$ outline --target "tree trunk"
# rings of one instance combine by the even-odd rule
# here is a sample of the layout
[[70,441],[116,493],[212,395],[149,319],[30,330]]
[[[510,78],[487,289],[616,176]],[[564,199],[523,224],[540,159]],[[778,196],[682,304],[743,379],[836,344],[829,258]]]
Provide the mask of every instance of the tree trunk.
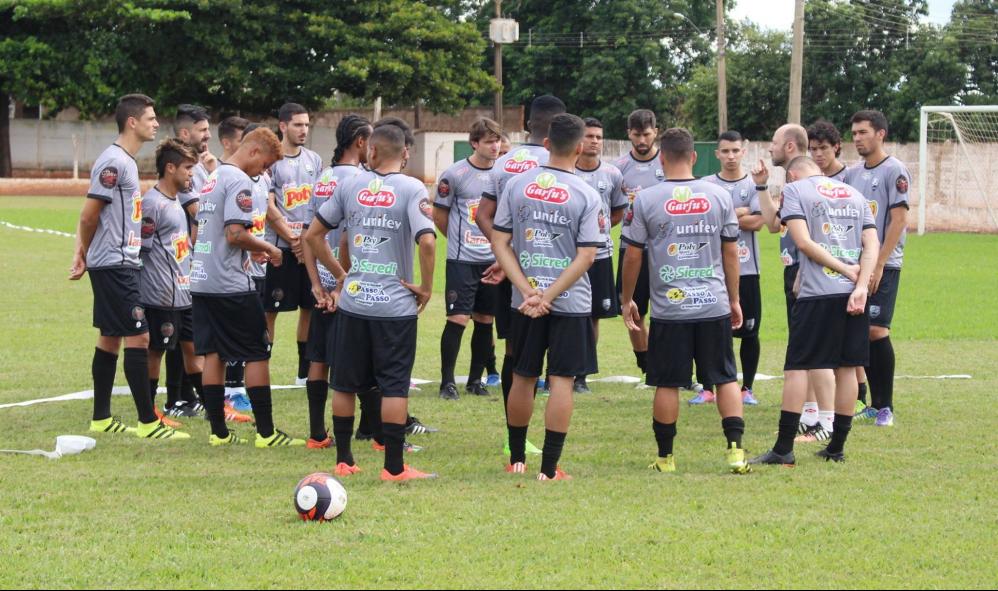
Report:
[[421,99],[416,99],[414,106],[414,129],[419,130],[421,127],[421,115],[422,110]]
[[0,91],[0,177],[4,178],[12,176],[12,166],[10,136],[10,121],[9,112],[10,96],[5,92]]

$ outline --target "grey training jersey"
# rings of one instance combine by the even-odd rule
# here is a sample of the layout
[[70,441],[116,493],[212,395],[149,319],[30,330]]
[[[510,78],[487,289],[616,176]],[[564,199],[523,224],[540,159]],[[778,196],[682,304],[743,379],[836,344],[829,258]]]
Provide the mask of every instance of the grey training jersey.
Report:
[[[844,181],[859,191],[867,200],[875,220],[879,239],[882,245],[890,220],[890,211],[896,207],[908,208],[908,193],[910,186],[910,175],[904,163],[891,155],[870,169],[863,162],[847,169]],[[903,253],[906,237],[906,223],[899,241],[887,260],[885,268],[900,269],[903,263]]]
[[91,179],[87,197],[100,200],[107,204],[101,209],[97,227],[86,254],[87,268],[93,270],[116,268],[138,268],[141,264],[139,258],[141,243],[141,206],[142,198],[136,161],[131,155],[117,144],[112,144],[98,157],[91,172]]
[[[862,234],[864,229],[875,227],[872,213],[863,195],[849,185],[823,176],[814,176],[785,185],[783,192],[782,219],[788,221],[800,219],[806,222],[811,239],[837,259],[848,264],[858,264],[862,251]],[[805,257],[801,257],[799,276],[800,280],[799,300],[847,295],[853,291],[856,284],[844,276]]]
[[177,197],[182,207],[187,208],[190,203],[198,201],[201,189],[207,181],[209,174],[207,170],[199,160],[192,170],[193,174],[188,190],[178,193]]
[[414,246],[423,234],[434,232],[431,216],[431,206],[425,186],[418,180],[400,173],[381,174],[366,171],[338,185],[332,197],[325,202],[315,217],[329,229],[340,228],[346,233],[351,264],[339,303],[339,309],[347,314],[381,320],[411,319],[417,317],[417,304],[413,293],[402,285],[402,281],[412,282]]
[[[659,159],[657,150],[654,156],[646,160],[638,160],[630,151],[618,159],[615,164],[622,174],[621,191],[628,204],[632,204],[638,192],[663,182],[666,178]],[[629,226],[623,225],[621,232],[621,238],[628,236]],[[630,217],[631,213],[627,212],[624,217]]]
[[610,231],[612,212],[627,208],[629,204],[621,188],[623,178],[621,172],[613,165],[601,161],[596,169],[586,170],[576,167],[576,174],[599,194],[601,198],[601,207],[603,218],[608,222],[604,224],[606,244],[597,251],[596,259],[605,259],[611,257],[613,246],[613,242]]
[[[318,212],[324,203],[332,197],[338,185],[364,172],[359,166],[349,165],[334,165],[323,170],[315,186],[310,207],[312,212]],[[321,283],[326,290],[331,291],[336,288],[336,278],[317,258],[316,265]],[[335,259],[339,257],[340,240],[342,234],[341,229],[338,227],[329,231],[325,237]]]
[[441,176],[437,186],[437,193],[433,206],[448,211],[447,260],[479,264],[489,264],[495,261],[490,243],[478,227],[475,217],[483,193],[490,192],[493,185],[491,170],[476,167],[467,158],[450,166]]
[[648,253],[652,319],[662,321],[683,322],[716,319],[731,315],[723,264],[722,241],[737,241],[739,234],[738,222],[730,196],[720,186],[701,180],[666,182],[639,192],[632,206],[633,218],[628,221],[630,232],[625,240],[632,245],[647,248]]
[[[754,181],[747,174],[737,181],[728,181],[721,178],[717,173],[703,178],[704,181],[711,182],[725,189],[729,194],[735,209],[747,207],[752,215],[762,214]],[[738,241],[738,254],[740,266],[740,276],[760,275],[758,233],[754,231],[740,230]]]
[[[569,265],[576,256],[578,247],[600,247],[605,245],[604,231],[610,220],[602,218],[604,228],[601,229],[601,200],[597,192],[573,173],[544,166],[520,174],[507,184],[499,200],[494,225],[495,230],[512,234],[511,245],[517,255],[521,268],[532,287],[543,290],[550,286]],[[566,316],[590,316],[592,294],[588,274],[584,273],[567,291],[559,295],[552,304],[551,314]],[[511,305],[516,310],[524,299],[518,289],[514,289]]]
[[198,295],[227,296],[256,293],[254,282],[244,266],[244,250],[229,244],[225,234],[225,226],[236,223],[250,229],[253,225],[253,182],[247,174],[234,165],[222,163],[210,176],[201,192],[197,220],[199,229],[191,266],[191,292]]
[[[268,200],[271,181],[268,173],[264,172],[259,177],[250,177],[253,184],[252,193],[253,207],[252,214],[252,226],[250,230],[254,237],[265,240],[266,218],[268,210]],[[249,252],[245,252],[246,259],[245,264],[250,276],[256,278],[264,278],[266,274],[266,263],[256,263]]]
[[[270,172],[272,182],[271,191],[275,196],[275,204],[294,236],[299,236],[310,222],[314,213],[309,206],[315,185],[323,168],[321,156],[303,146],[297,156],[285,156],[273,165]],[[278,236],[276,232],[268,226],[266,233],[266,240],[283,249],[291,248],[289,244]]]
[[483,192],[483,197],[497,201],[503,193],[506,184],[517,175],[547,164],[549,157],[549,151],[541,145],[533,144],[525,144],[515,148],[501,158],[497,160],[491,172],[493,186],[487,191]]
[[[785,225],[781,229],[779,245],[781,253],[781,260],[784,266],[790,266],[798,264],[799,254],[798,248],[790,236]],[[833,180],[844,182],[845,175],[847,168],[844,164],[838,172],[830,176]]]
[[162,309],[185,309],[191,306],[190,284],[191,244],[188,232],[188,215],[179,202],[179,197],[170,198],[154,187],[143,196],[142,215],[142,245],[141,254],[142,266],[139,288],[141,303],[148,307]]

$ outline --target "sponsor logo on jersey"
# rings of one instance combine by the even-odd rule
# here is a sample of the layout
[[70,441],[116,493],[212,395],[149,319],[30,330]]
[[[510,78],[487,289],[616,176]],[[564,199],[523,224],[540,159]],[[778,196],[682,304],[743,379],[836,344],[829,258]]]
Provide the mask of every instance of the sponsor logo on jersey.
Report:
[[476,218],[478,209],[480,204],[481,198],[469,200],[467,207],[468,207],[468,222],[477,226]]
[[515,175],[525,172],[538,166],[540,161],[526,148],[520,148],[514,153],[512,157],[506,160],[503,166],[504,172],[510,173]]
[[148,239],[153,237],[156,232],[156,227],[155,223],[153,219],[149,217],[143,217],[141,223],[141,235],[143,239]]
[[836,245],[818,244],[826,251],[833,256],[840,259],[847,259],[858,260],[861,254],[862,250],[861,248],[846,248]]
[[784,248],[781,253],[781,260],[784,266],[791,266],[794,264],[794,260],[788,249]]
[[371,235],[356,234],[353,240],[354,246],[361,249],[363,253],[375,253],[379,252],[379,247],[390,240],[390,237],[369,236]]
[[140,222],[142,218],[142,196],[139,191],[135,191],[132,196],[132,205],[131,220],[134,222]]
[[898,193],[902,194],[906,194],[909,188],[909,184],[908,180],[903,174],[897,177],[895,184],[895,187]]
[[384,185],[383,180],[375,178],[371,180],[367,187],[358,192],[356,198],[359,204],[370,207],[379,207],[388,208],[393,206],[396,201],[396,196],[393,187]]
[[125,250],[131,253],[138,253],[141,248],[141,239],[140,235],[136,235],[135,231],[129,231],[126,242],[126,246]]
[[874,218],[876,218],[878,211],[879,205],[877,201],[875,200],[869,200],[868,205]]
[[[556,278],[548,276],[532,276],[527,278],[528,282],[532,289],[546,290],[549,286],[553,284]],[[559,299],[564,299],[569,297],[569,293],[566,291],[558,295]]]
[[679,266],[665,265],[659,269],[659,277],[664,282],[670,282],[676,280],[691,280],[711,278],[714,277],[714,266],[702,267]]
[[212,243],[209,241],[198,240],[194,247],[194,252],[200,254],[210,254],[212,251]]
[[212,173],[205,184],[201,189],[200,194],[202,195],[206,195],[212,192],[215,187],[217,183],[217,173]]
[[171,242],[174,250],[174,258],[177,263],[183,262],[190,254],[190,242],[186,233],[181,233],[174,236]]
[[[207,279],[207,274],[204,269],[203,261],[197,260],[192,260],[191,266],[190,279],[191,281],[196,283]],[[202,244],[199,240],[195,248],[195,252],[198,252],[196,248]]]
[[312,184],[304,184],[299,186],[285,186],[283,190],[284,204],[285,210],[292,210],[301,206],[309,204],[312,194]]
[[840,241],[846,240],[848,238],[848,234],[855,226],[851,225],[826,222],[822,224],[822,233],[833,240]]
[[691,188],[686,186],[678,186],[673,189],[671,198],[665,202],[664,208],[667,213],[671,215],[700,215],[708,213],[711,209],[711,201],[702,193],[694,194]]
[[519,255],[519,260],[520,264],[523,269],[538,268],[546,268],[563,270],[568,267],[572,259],[568,257],[559,258],[546,256],[542,253],[530,253],[523,250]]
[[558,226],[570,226],[572,223],[572,219],[563,215],[555,210],[550,212],[534,210],[531,217],[535,221],[543,222],[549,225]]
[[314,197],[322,199],[327,199],[331,197],[338,183],[338,177],[334,176],[328,177],[324,175],[314,186]]
[[694,242],[690,243],[670,243],[667,248],[667,254],[680,260],[686,260],[696,258],[699,256],[700,251],[704,249],[709,243],[707,242]]
[[737,252],[740,263],[747,263],[751,258],[751,251],[747,244],[744,240],[739,240],[737,246]]
[[702,219],[695,223],[689,224],[679,224],[674,226],[675,233],[679,236],[715,235],[718,232],[719,226],[715,224],[710,224]]
[[398,266],[397,262],[381,263],[365,259],[361,259],[351,256],[351,272],[371,274],[382,275],[397,275]]
[[470,247],[477,248],[488,248],[490,245],[488,238],[483,235],[474,233],[470,229],[464,231],[463,242]]
[[673,288],[667,291],[667,300],[670,304],[680,306],[681,309],[688,310],[694,310],[718,303],[718,298],[706,286],[697,286],[699,287]]
[[189,290],[191,281],[189,275],[177,274],[175,276],[177,286],[184,290]]
[[851,197],[851,192],[848,187],[830,180],[823,180],[815,184],[815,188],[818,193],[824,197],[830,199],[843,199]]
[[111,189],[115,187],[117,183],[119,174],[117,168],[112,166],[108,166],[99,171],[98,179],[101,186],[107,189]]
[[534,247],[547,248],[552,247],[554,243],[562,234],[539,228],[531,228],[529,227],[524,230],[524,237],[527,242],[531,242]]
[[250,213],[253,208],[253,200],[251,191],[243,190],[236,195],[235,201],[238,209],[244,213]]
[[561,205],[567,202],[570,196],[568,189],[565,185],[557,183],[557,177],[551,173],[545,172],[538,175],[525,189],[524,193],[528,198],[546,203],[557,205]]
[[449,197],[451,190],[449,180],[445,179],[441,179],[438,184],[437,189],[437,193],[439,197],[444,198]]
[[428,220],[432,220],[432,206],[428,198],[424,197],[419,201],[418,205],[419,209],[423,216],[427,218]]
[[605,234],[607,231],[607,217],[604,211],[601,209],[598,214],[598,226],[600,234]]
[[373,306],[376,304],[382,304],[389,303],[391,299],[390,295],[386,294],[382,283],[355,280],[350,282],[346,286],[346,292],[356,303],[366,306]]
[[258,210],[253,212],[251,232],[254,236],[260,236],[264,235],[266,218],[266,213],[260,213]]

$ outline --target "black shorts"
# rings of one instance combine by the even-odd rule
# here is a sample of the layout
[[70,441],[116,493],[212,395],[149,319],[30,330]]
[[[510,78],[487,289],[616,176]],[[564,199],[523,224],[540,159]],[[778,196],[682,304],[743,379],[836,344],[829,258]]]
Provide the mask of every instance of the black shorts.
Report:
[[799,269],[799,263],[793,265],[784,267],[784,289],[786,305],[787,325],[789,328],[792,309],[796,299],[793,289]]
[[[642,262],[637,281],[634,290],[633,299],[642,317],[646,316],[648,311],[650,295],[648,260],[648,250],[644,248],[642,256]],[[616,275],[616,290],[619,298],[622,293],[622,270],[624,254],[627,251],[622,249],[620,253]]]
[[216,353],[224,362],[252,362],[269,360],[271,353],[271,340],[268,333],[263,307],[258,296],[254,293],[229,296],[205,296],[193,295],[193,319],[195,328],[194,339],[195,351],[197,355]]
[[588,271],[592,294],[592,319],[612,318],[620,315],[620,306],[618,293],[614,281],[612,258],[596,259]]
[[698,379],[705,384],[720,385],[737,381],[737,370],[733,347],[731,321],[729,315],[721,318],[687,322],[667,322],[651,320],[646,366],[647,370],[646,385],[654,387],[676,388],[690,386],[694,360]]
[[168,310],[153,308],[146,308],[146,316],[149,327],[149,349],[157,351],[170,351],[176,348],[183,330],[183,314],[186,310]]
[[532,319],[514,310],[512,314],[511,336],[515,360],[514,372],[519,375],[533,378],[540,377],[544,368],[545,352],[547,356],[547,375],[570,377],[589,375],[598,372],[595,345],[595,335],[591,318],[587,316],[559,316],[549,314],[536,319]]
[[784,370],[828,369],[865,366],[869,364],[869,317],[865,314],[853,316],[846,313],[849,295],[824,298],[799,300],[793,306]]
[[511,336],[513,310],[511,308],[513,286],[509,280],[504,280],[496,286],[496,303],[494,315],[496,331],[496,335],[498,339],[507,339]]
[[895,305],[898,293],[900,277],[900,269],[885,269],[877,292],[869,296],[869,316],[871,325],[886,328],[890,328],[895,309]]
[[265,276],[261,277],[252,277],[254,283],[255,289],[260,298],[262,303],[264,297],[266,285],[266,277]]
[[743,325],[738,329],[733,331],[733,336],[739,338],[750,338],[758,336],[761,322],[761,315],[762,309],[760,279],[759,275],[744,275],[739,278],[739,297],[743,318]]
[[488,284],[482,282],[482,275],[491,264],[483,264],[469,263],[447,260],[446,265],[445,310],[447,316],[456,315],[470,315],[474,313],[492,316],[495,312],[498,293],[497,286]]
[[267,265],[264,298],[264,308],[268,313],[275,312],[292,311],[299,308],[310,309],[314,307],[314,299],[311,293],[311,283],[305,265],[297,260],[291,249],[282,249],[283,260],[281,266]]
[[331,313],[315,308],[311,313],[306,351],[306,359],[312,362],[322,363],[331,366],[335,347],[337,313]]
[[140,302],[139,287],[140,270],[127,268],[89,270],[91,286],[93,293],[93,326],[99,329],[102,336],[113,337],[134,336],[149,332],[144,307]]
[[416,350],[417,318],[393,320],[373,319],[350,315],[340,310],[335,327],[335,356],[332,368],[331,388],[339,392],[355,393],[378,387],[385,397],[408,397]]
[[181,311],[181,321],[180,342],[193,342],[194,338],[193,321],[193,308],[188,308]]

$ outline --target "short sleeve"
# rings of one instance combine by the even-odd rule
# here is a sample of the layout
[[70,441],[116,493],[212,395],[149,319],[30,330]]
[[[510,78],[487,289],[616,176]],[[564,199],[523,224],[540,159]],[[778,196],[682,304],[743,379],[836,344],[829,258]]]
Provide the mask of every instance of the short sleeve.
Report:
[[585,208],[581,217],[576,238],[576,247],[606,247],[606,237],[605,230],[608,225],[602,206],[602,199],[593,190],[582,194],[586,197]]
[[497,207],[493,222],[493,230],[511,234],[513,230],[512,225],[513,221],[510,200],[511,188],[515,183],[510,181],[506,186],[501,197],[498,201]]
[[239,224],[251,228],[253,224],[252,215],[253,210],[252,183],[248,177],[240,179],[233,179],[229,181],[225,193],[224,213],[225,225]]
[[435,199],[432,206],[449,210],[453,205],[454,188],[450,179],[446,172],[437,183]]
[[781,193],[782,198],[782,202],[780,210],[780,218],[785,221],[791,219],[806,219],[804,213],[799,194],[795,187],[789,185],[785,185]]
[[87,197],[101,200],[108,203],[112,202],[114,191],[117,187],[122,175],[126,174],[123,163],[119,162],[114,159],[107,159],[97,163],[91,172],[91,179]]
[[488,186],[482,195],[482,197],[493,201],[497,201],[499,196],[499,174],[496,170],[497,166],[494,166],[492,171],[489,176],[489,181]]
[[142,209],[141,234],[141,252],[145,253],[151,251],[154,245],[154,238],[156,234],[158,226],[158,219],[159,207],[149,207],[147,201]]
[[869,203],[866,199],[862,199],[863,205],[863,229],[876,229],[876,223],[871,209]]
[[740,232],[738,221],[734,205],[731,200],[722,197],[718,200],[722,203],[722,219],[723,223],[720,234],[721,240],[727,242],[731,242],[735,241],[739,238]]
[[315,217],[322,225],[331,230],[337,228],[345,216],[344,193],[343,187],[344,183],[340,182],[336,187],[333,193],[319,208],[315,213]]
[[432,220],[432,208],[426,188],[420,183],[418,189],[414,191],[409,201],[407,208],[407,214],[413,239],[418,242],[421,236],[428,233],[435,235],[434,226]]
[[896,207],[909,207],[908,200],[908,193],[910,186],[910,176],[907,170],[903,166],[897,168],[891,175],[889,181],[887,190],[888,194],[888,209],[892,209]]
[[643,201],[640,192],[635,198],[634,202],[630,203],[627,213],[625,215],[624,224],[627,228],[627,232],[626,237],[622,232],[621,237],[622,241],[634,246],[644,248],[648,239],[647,227],[648,223],[642,210]]

